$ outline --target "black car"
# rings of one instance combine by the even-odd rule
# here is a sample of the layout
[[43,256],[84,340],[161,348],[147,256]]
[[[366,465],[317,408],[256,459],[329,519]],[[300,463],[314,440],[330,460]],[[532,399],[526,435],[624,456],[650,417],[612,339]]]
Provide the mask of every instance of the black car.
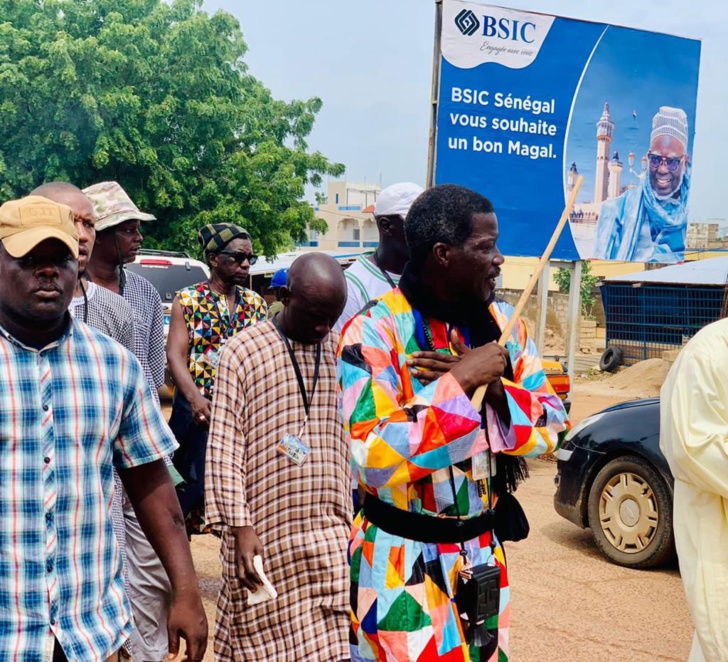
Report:
[[569,432],[557,454],[556,493],[554,499],[555,509],[561,516],[583,528],[591,528],[597,546],[614,563],[633,568],[647,568],[661,565],[675,556],[672,519],[673,479],[667,462],[659,448],[659,427],[660,413],[659,398],[628,402],[609,408],[582,421]]

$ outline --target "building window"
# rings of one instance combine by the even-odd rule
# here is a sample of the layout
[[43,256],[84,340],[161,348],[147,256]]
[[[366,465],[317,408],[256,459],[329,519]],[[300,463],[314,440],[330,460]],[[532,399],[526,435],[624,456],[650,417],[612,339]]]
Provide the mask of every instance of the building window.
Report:
[[335,204],[338,204],[339,202],[339,194],[337,194],[339,193],[335,194]]
[[354,229],[353,230],[353,240],[356,241],[360,241],[360,229],[356,228]]

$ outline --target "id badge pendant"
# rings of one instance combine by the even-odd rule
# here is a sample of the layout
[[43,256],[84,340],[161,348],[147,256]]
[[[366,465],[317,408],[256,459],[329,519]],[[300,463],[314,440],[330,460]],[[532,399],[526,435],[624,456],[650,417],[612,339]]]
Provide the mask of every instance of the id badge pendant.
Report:
[[217,370],[220,360],[220,350],[213,350],[215,349],[209,351],[204,354],[204,361],[214,369]]
[[485,449],[471,458],[472,472],[472,479],[475,481],[482,481],[494,476],[496,473],[496,467],[495,456]]
[[310,453],[311,449],[307,445],[303,443],[299,437],[289,434],[285,434],[279,442],[277,446],[277,450],[298,466],[302,466]]

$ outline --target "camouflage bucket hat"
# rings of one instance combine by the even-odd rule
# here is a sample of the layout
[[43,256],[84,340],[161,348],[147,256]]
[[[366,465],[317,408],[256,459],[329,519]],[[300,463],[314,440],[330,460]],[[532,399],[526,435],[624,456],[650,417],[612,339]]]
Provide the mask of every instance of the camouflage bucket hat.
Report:
[[95,214],[97,219],[95,225],[96,231],[102,231],[120,224],[128,220],[151,221],[156,220],[155,216],[140,211],[118,182],[102,182],[88,187],[82,191],[93,204]]

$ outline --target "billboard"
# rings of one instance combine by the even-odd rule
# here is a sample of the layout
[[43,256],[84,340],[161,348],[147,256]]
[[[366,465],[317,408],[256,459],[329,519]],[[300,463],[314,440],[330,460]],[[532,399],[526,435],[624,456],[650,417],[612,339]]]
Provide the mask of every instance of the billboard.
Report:
[[505,255],[540,256],[553,232],[578,174],[585,178],[568,223],[552,255],[553,259],[599,259],[670,263],[684,260],[701,42],[663,34],[454,0],[443,0],[439,68],[439,90],[433,160],[434,184],[455,183],[475,189],[490,199],[496,208],[500,229],[499,247]]

